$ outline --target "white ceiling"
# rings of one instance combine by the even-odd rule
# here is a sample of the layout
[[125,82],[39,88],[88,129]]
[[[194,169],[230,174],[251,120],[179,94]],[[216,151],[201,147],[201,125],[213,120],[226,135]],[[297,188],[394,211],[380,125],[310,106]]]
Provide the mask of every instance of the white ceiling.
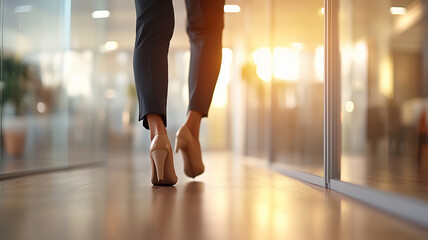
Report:
[[[135,32],[135,17],[134,0],[128,0],[115,1],[109,0],[103,4],[94,2],[79,0],[72,1],[73,6],[72,23],[72,44],[74,48],[86,48],[91,47],[109,40],[113,40],[118,42],[120,48],[127,49],[132,49],[134,44]],[[173,0],[175,16],[176,21],[174,35],[171,44],[171,48],[179,48],[188,47],[188,38],[185,30],[186,18],[186,12],[184,0]],[[99,10],[102,9],[108,9],[111,13],[110,17],[106,19],[92,19],[91,14],[93,10]],[[225,17],[227,22],[242,22],[242,13],[233,14],[228,12]],[[235,35],[240,31],[232,27],[234,25],[229,23],[225,30],[226,39],[230,35]],[[229,0],[230,3],[242,5],[244,1],[240,0]]]
[[[287,0],[277,0],[273,1],[272,9],[274,18],[270,15],[269,1],[263,0],[227,0],[226,4],[238,4],[241,8],[241,13],[225,13],[225,27],[223,37],[224,46],[233,46],[237,44],[243,44],[250,47],[264,46],[270,43],[269,36],[270,36],[269,27],[270,22],[275,21],[274,27],[278,44],[282,42],[317,42],[313,45],[319,45],[323,43],[323,17],[318,14],[318,10],[323,6],[323,0],[303,0],[299,1]],[[113,40],[118,42],[120,48],[127,49],[132,49],[135,35],[135,13],[133,0],[109,1],[97,4],[81,0],[74,0],[73,4],[72,25],[72,48],[87,48],[101,44],[106,41]],[[174,35],[171,44],[171,48],[188,48],[188,39],[185,29],[186,13],[184,0],[173,0],[176,21]],[[91,12],[98,9],[109,9],[112,15],[106,19],[91,19]]]
[[[276,46],[286,45],[292,42],[302,42],[306,44],[315,46],[323,44],[323,17],[318,11],[323,5],[324,0],[274,0],[270,1],[262,0],[225,0],[230,4],[239,4],[241,8],[241,13],[225,13],[224,45],[230,47],[238,46],[251,49],[271,44],[271,26],[273,30],[273,41]],[[4,0],[4,36],[3,47],[23,52],[58,48],[64,41],[66,11],[65,0]],[[135,18],[134,0],[71,0],[71,49],[91,49],[96,50],[103,43],[113,40],[118,42],[119,49],[132,51],[135,35]],[[185,29],[186,14],[184,0],[173,0],[175,11],[176,22],[174,36],[170,48],[188,48],[188,40]],[[373,0],[358,0],[355,5],[366,6],[356,12],[360,14],[353,19],[363,19],[367,9],[382,2],[381,6],[407,6],[417,0],[376,0],[376,4],[373,4]],[[106,19],[92,19],[91,12],[102,9],[109,9],[112,15]],[[20,5],[33,5],[33,11],[25,14],[14,14],[14,8]],[[409,29],[409,33],[403,41],[411,41],[405,39],[420,37],[421,26],[415,25],[416,30]],[[365,23],[354,26],[353,32],[365,26]]]

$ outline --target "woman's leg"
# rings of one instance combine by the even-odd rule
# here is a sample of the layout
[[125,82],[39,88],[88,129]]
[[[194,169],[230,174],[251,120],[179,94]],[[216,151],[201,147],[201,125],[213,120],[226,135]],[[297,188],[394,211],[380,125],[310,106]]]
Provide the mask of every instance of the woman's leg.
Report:
[[157,129],[164,129],[166,125],[166,107],[168,87],[168,65],[167,58],[170,40],[171,40],[174,28],[174,16],[172,0],[135,0],[136,11],[137,15],[136,28],[136,38],[134,52],[134,75],[139,103],[139,120],[143,120],[143,126],[148,129],[151,122],[153,124],[149,127],[154,131]]
[[151,182],[155,185],[173,185],[177,182],[177,178],[174,167],[172,149],[166,131],[166,107],[168,84],[168,72],[167,57],[169,48],[169,44],[172,37],[174,26],[174,17],[172,0],[135,0],[137,16],[136,29],[136,37],[134,53],[134,71],[135,81],[139,103],[139,120],[143,120],[143,126],[150,130],[152,143],[150,147],[150,157],[152,168],[152,173]]
[[202,117],[207,117],[218,75],[220,70],[222,54],[222,32],[224,24],[223,15],[224,0],[186,0],[187,16],[187,31],[191,45],[191,56],[189,74],[189,112],[186,124],[195,139],[198,139],[200,122]]

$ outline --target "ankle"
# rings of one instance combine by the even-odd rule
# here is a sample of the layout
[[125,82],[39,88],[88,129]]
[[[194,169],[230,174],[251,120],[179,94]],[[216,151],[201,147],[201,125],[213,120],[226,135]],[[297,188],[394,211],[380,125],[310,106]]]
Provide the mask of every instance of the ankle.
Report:
[[164,129],[160,129],[152,131],[150,131],[150,135],[151,141],[153,140],[156,135],[161,134],[167,135],[167,131],[165,127]]
[[186,125],[190,131],[190,132],[194,139],[198,140],[199,134],[199,127],[194,125],[194,124],[186,122],[184,125]]
[[199,137],[199,132],[202,115],[201,113],[194,111],[189,111],[189,113],[186,121],[185,124],[189,129],[194,139],[198,141]]
[[151,141],[158,133],[166,134],[167,132],[166,128],[163,122],[162,117],[158,114],[147,114],[147,119],[149,127],[151,137]]

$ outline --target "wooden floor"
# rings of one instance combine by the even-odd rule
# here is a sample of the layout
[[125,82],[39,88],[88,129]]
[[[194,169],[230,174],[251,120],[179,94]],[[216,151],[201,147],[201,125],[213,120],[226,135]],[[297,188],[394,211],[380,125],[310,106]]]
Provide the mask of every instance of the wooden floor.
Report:
[[179,183],[174,187],[153,187],[150,183],[150,166],[146,154],[113,154],[105,166],[44,174],[0,181],[0,239],[160,239],[293,239],[428,239],[428,229],[424,229],[384,213],[336,193],[280,175],[261,166],[247,163],[255,160],[234,157],[229,153],[214,152],[204,154],[207,170],[204,175],[193,180],[184,176],[180,156],[176,156],[176,169],[179,175]]

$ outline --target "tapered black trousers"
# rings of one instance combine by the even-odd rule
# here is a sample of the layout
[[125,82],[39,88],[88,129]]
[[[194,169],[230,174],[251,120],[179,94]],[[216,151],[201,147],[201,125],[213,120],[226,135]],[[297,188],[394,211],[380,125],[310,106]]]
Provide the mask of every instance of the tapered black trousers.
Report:
[[[174,28],[174,13],[172,0],[135,0],[135,4],[137,16],[136,27],[136,37],[133,62],[135,82],[139,104],[139,120],[143,122],[145,128],[149,128],[146,117],[147,114],[152,113],[160,114],[166,127],[166,110],[168,86],[168,66],[167,55]],[[208,116],[208,112],[221,65],[222,51],[222,31],[224,26],[223,13],[224,0],[185,0],[187,12],[187,32],[190,40],[191,50],[191,55],[189,73],[189,104],[188,109],[202,113],[204,117]]]

